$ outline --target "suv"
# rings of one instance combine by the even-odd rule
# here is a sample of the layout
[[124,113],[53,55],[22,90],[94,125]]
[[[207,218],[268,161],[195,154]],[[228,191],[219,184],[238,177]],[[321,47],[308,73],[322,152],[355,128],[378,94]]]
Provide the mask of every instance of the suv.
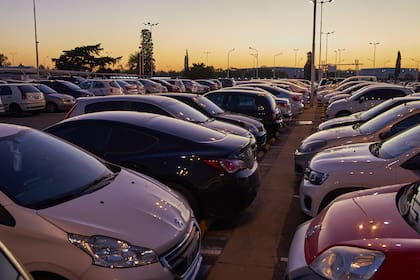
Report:
[[80,84],[80,88],[90,91],[92,93],[96,96],[115,95],[121,95],[123,94],[123,90],[120,85],[116,80],[106,79],[91,79],[85,81]]
[[271,93],[268,93],[247,90],[235,89],[221,89],[223,90],[212,91],[205,94],[204,96],[208,98],[221,108],[227,111],[245,114],[256,118],[262,122],[268,134],[273,134],[283,126],[282,114],[280,110],[277,106],[274,97]]
[[28,84],[16,83],[18,84],[0,84],[0,97],[5,109],[5,111],[14,114],[18,114],[23,111],[27,111],[31,112],[38,113],[42,110],[45,109],[46,103],[44,96],[41,91],[32,85]]
[[379,85],[373,85],[365,87],[357,91],[347,98],[338,100],[333,102],[328,106],[326,111],[326,115],[328,119],[349,115],[353,113],[367,110],[380,103],[388,99],[396,97],[402,97],[415,92],[411,88],[397,85],[383,84]]

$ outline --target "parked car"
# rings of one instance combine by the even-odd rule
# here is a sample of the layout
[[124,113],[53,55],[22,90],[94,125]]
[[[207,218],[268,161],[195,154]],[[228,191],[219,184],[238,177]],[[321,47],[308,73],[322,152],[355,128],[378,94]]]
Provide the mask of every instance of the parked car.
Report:
[[340,197],[331,204],[315,218],[300,225],[295,233],[290,247],[285,279],[293,280],[298,279],[373,279],[377,280],[400,279],[420,279],[418,260],[420,256],[419,238],[420,228],[418,216],[420,187],[418,182],[406,185],[394,185],[357,192],[353,192]]
[[0,84],[0,97],[4,107],[5,111],[14,115],[19,114],[23,112],[29,112],[38,113],[44,109],[46,105],[45,99],[41,91],[32,85],[30,84],[25,84],[21,83],[11,84]]
[[6,111],[1,98],[0,99],[0,113],[2,113],[6,112]]
[[197,216],[217,219],[239,215],[254,199],[260,182],[258,170],[258,166],[250,139],[234,135],[222,133],[199,125],[168,117],[155,114],[117,111],[87,114],[65,120],[46,129],[50,133],[65,139],[109,161],[146,174],[159,180],[179,192],[187,199]]
[[131,84],[123,80],[118,79],[114,80],[119,84],[122,89],[124,95],[125,94],[140,94],[140,91],[138,89],[138,85]]
[[89,79],[80,84],[80,88],[84,89],[92,93],[96,96],[121,95],[123,94],[123,90],[117,81],[113,79]]
[[240,89],[223,89],[209,92],[204,95],[218,106],[224,110],[230,112],[240,113],[254,117],[263,123],[268,135],[270,136],[277,132],[283,125],[283,120],[281,111],[277,106],[274,98],[272,94],[268,93],[244,90]]
[[323,130],[331,128],[350,125],[359,124],[363,123],[371,119],[379,114],[384,112],[390,109],[403,103],[411,102],[420,100],[420,96],[415,96],[407,95],[409,96],[389,99],[365,111],[355,113],[348,116],[337,118],[330,119],[323,122],[318,125],[318,130]]
[[146,90],[143,84],[137,79],[125,79],[124,81],[132,85],[134,85],[138,88],[137,89],[138,94],[145,94],[146,92]]
[[71,82],[77,85],[79,85],[83,82],[86,81],[86,78],[79,76],[75,76],[64,75],[60,76],[53,76],[48,78],[48,79],[53,80],[63,80]]
[[161,94],[161,95],[173,98],[178,100],[192,107],[207,116],[207,117],[241,126],[253,134],[256,139],[259,149],[262,149],[266,143],[267,137],[267,133],[262,123],[256,119],[252,117],[243,114],[226,112],[214,103],[209,99],[201,95],[196,94],[182,93],[169,93],[165,94]]
[[165,92],[166,87],[165,87],[162,85],[149,79],[139,79],[139,80],[144,86],[146,90],[146,93],[160,93]]
[[232,87],[236,85],[236,81],[234,79],[230,78],[219,78],[219,80],[222,84],[222,87]]
[[163,79],[151,78],[151,80],[158,83],[167,88],[167,92],[182,92],[182,89],[177,85],[169,83],[167,80]]
[[38,80],[40,81],[35,81],[33,82],[44,84],[48,86],[58,92],[63,94],[67,94],[73,96],[74,98],[83,97],[94,96],[94,94],[86,90],[82,89],[77,85],[71,82],[63,80]]
[[353,125],[334,128],[318,131],[310,135],[303,140],[298,147],[295,153],[295,171],[298,173],[303,173],[310,159],[318,152],[327,148],[342,145],[356,143],[368,142],[384,140],[400,132],[420,123],[420,101],[415,101],[399,105],[378,115],[370,120],[362,124]]
[[378,83],[374,82],[365,81],[361,81],[357,84],[352,86],[353,87],[348,88],[343,91],[339,92],[335,92],[325,95],[322,102],[327,106],[337,100],[344,99],[351,96],[354,93],[360,89],[372,85],[378,85]]
[[326,115],[328,119],[337,117],[346,116],[358,112],[367,110],[376,105],[388,99],[398,97],[402,97],[413,93],[413,89],[406,87],[397,85],[383,84],[377,85],[371,85],[363,88],[353,93],[350,97],[332,102],[326,109]]
[[[194,279],[201,262],[200,245],[200,231],[192,212],[186,201],[178,194],[152,178],[101,160],[62,140],[34,129],[7,124],[0,124],[0,171],[0,205],[2,216],[2,225],[0,229],[0,239],[16,256],[35,279],[140,279]],[[126,138],[122,147],[127,145]]]
[[230,133],[242,136],[251,139],[252,145],[256,145],[256,138],[248,131],[238,126],[209,118],[195,109],[189,106],[184,103],[169,97],[152,95],[138,95],[134,96],[126,95],[124,96],[115,96],[88,98],[77,99],[74,107],[69,112],[66,117],[70,117],[82,114],[103,111],[132,111],[153,113],[180,119],[186,121],[196,123],[206,127],[226,133]]
[[208,87],[208,90],[206,91],[215,90],[219,89],[219,85],[215,82],[211,80],[203,79],[197,79],[199,80],[194,80],[200,84],[204,85]]
[[180,79],[183,83],[187,92],[189,93],[193,93],[202,94],[209,91],[209,88],[206,86],[202,85],[195,81],[190,79]]
[[400,133],[384,141],[361,143],[330,148],[316,154],[310,162],[300,186],[300,202],[302,211],[308,215],[314,217],[327,205],[335,198],[341,194],[356,190],[376,187],[389,184],[403,184],[415,181],[420,179],[420,124],[416,126]]
[[187,91],[183,82],[179,79],[163,79],[167,82],[178,87],[179,87],[181,93],[182,92],[187,92]]
[[75,99],[71,96],[66,94],[62,94],[57,92],[53,89],[43,84],[32,84],[37,88],[43,93],[46,103],[46,104],[45,108],[47,112],[54,113],[52,112],[66,111],[70,109],[75,103]]

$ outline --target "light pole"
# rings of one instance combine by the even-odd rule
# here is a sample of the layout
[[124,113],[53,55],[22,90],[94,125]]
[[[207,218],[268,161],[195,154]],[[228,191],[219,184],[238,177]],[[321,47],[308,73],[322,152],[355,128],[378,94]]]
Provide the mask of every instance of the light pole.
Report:
[[412,60],[416,62],[417,63],[416,70],[416,81],[419,81],[419,64],[420,60],[412,58]]
[[229,50],[227,54],[227,78],[229,78],[230,64],[230,53],[236,50],[234,49],[236,48],[233,48]]
[[334,31],[330,31],[332,32],[328,32],[322,33],[326,35],[326,43],[325,58],[325,63],[327,68],[328,66],[328,39],[329,35],[334,34]]
[[314,100],[315,96],[315,64],[314,53],[315,55],[315,50],[316,30],[316,15],[317,1],[313,1],[314,6],[313,9],[313,20],[312,39],[312,44],[311,63],[311,97],[310,99],[311,105],[312,108]]
[[254,48],[250,47],[249,48],[249,49],[255,51],[255,54],[251,54],[256,58],[256,77],[258,80],[258,67],[259,69],[258,62],[258,50]]
[[[148,23],[144,23],[144,25],[149,27],[150,33],[150,40],[152,40],[152,31],[153,27],[159,25],[159,23],[155,23],[147,22]],[[154,76],[153,75],[153,59],[151,56],[150,63],[150,77]],[[142,49],[143,53],[144,52],[144,46]],[[143,55],[145,54],[141,54]],[[143,62],[144,64],[144,61]]]
[[370,45],[373,45],[374,49],[373,56],[373,68],[375,68],[376,50],[376,46],[381,43],[377,42],[373,42],[375,43],[369,42]]
[[323,11],[323,4],[326,3],[330,3],[334,1],[335,0],[328,0],[326,1],[319,1],[320,5],[321,3],[320,14],[320,30],[319,47],[319,69],[321,69],[321,54],[322,36],[323,32],[322,29]]
[[283,54],[282,53],[282,52],[275,54],[273,58],[273,71],[272,69],[273,74],[273,78],[275,78],[275,73],[276,61],[276,57]]
[[36,16],[36,5],[35,0],[33,0],[33,5],[34,23],[34,29],[35,41],[36,59],[36,65],[37,75],[38,81],[40,78],[39,65],[39,61],[38,46],[39,42],[37,37],[37,33]]
[[208,57],[211,52],[209,51],[204,51],[204,54],[206,54],[206,66],[208,66]]

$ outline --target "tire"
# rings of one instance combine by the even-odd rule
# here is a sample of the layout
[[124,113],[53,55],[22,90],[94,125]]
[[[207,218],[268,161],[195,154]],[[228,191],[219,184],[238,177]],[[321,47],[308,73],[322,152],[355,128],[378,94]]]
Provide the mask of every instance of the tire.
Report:
[[336,198],[341,195],[347,193],[355,191],[359,191],[364,189],[365,188],[361,188],[353,187],[355,188],[350,188],[338,189],[334,190],[326,195],[321,203],[319,208],[318,210],[318,214],[330,203]]
[[46,105],[46,110],[48,113],[52,113],[57,112],[57,106],[56,104],[52,102],[48,102]]
[[19,105],[17,104],[11,104],[9,108],[9,113],[13,116],[17,116],[21,115],[22,111]]

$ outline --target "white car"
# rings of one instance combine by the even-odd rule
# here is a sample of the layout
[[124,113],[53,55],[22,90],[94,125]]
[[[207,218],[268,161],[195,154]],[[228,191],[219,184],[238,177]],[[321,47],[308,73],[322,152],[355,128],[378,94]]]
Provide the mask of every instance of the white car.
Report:
[[397,106],[380,114],[368,121],[362,124],[358,124],[351,126],[345,126],[318,131],[305,138],[300,144],[295,152],[295,171],[298,173],[303,173],[311,158],[318,152],[331,147],[348,144],[384,140],[402,131],[412,127],[420,123],[420,101],[415,101]]
[[2,221],[0,228],[0,239],[15,255],[35,279],[169,279],[194,279],[201,263],[200,244],[200,230],[190,208],[185,200],[166,186],[147,176],[103,161],[76,147],[47,134],[31,128],[7,124],[0,124],[0,206]]
[[123,90],[116,80],[112,79],[89,79],[79,84],[80,88],[87,90],[97,96],[118,95],[120,95],[124,94]]
[[353,113],[367,110],[376,105],[388,99],[398,97],[402,97],[415,92],[411,88],[398,85],[382,84],[375,84],[363,88],[355,92],[350,96],[346,98],[334,101],[328,106],[326,111],[326,115],[328,119],[349,115]]
[[410,183],[416,181],[420,178],[420,124],[412,128],[394,136],[382,142],[375,142],[354,144],[331,148],[317,154],[311,161],[309,166],[305,172],[303,179],[300,186],[300,203],[302,211],[308,215],[314,217],[335,198],[342,194],[353,191],[370,188],[379,187],[385,185]]
[[5,111],[14,114],[19,114],[24,111],[38,113],[42,110],[44,110],[46,105],[46,101],[42,92],[33,85],[21,83],[15,84],[0,84],[0,98],[3,104]]

